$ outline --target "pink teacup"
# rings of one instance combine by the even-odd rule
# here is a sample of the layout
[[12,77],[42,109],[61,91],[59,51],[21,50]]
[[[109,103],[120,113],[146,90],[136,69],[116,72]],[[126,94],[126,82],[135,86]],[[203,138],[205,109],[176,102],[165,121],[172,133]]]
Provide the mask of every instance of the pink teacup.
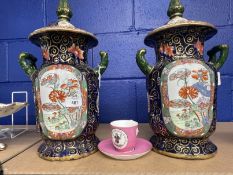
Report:
[[110,123],[112,128],[112,141],[114,146],[118,151],[123,152],[133,151],[135,149],[136,141],[137,136],[139,131],[138,128],[138,122],[131,120],[118,120]]

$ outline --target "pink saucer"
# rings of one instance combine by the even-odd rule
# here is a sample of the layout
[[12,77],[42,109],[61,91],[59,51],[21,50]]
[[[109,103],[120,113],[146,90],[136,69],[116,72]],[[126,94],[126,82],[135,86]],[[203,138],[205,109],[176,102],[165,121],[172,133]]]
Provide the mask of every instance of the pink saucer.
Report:
[[136,143],[136,145],[135,150],[128,152],[121,152],[117,151],[113,145],[111,137],[110,139],[107,139],[100,142],[98,146],[99,150],[104,154],[115,159],[124,160],[129,160],[136,159],[148,153],[152,148],[152,144],[148,141],[144,139],[140,138],[137,138]]

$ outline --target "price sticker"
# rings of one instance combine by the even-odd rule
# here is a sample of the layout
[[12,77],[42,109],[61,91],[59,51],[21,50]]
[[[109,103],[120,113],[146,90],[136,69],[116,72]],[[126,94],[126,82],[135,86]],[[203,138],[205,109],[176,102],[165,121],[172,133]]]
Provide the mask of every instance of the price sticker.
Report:
[[82,102],[81,98],[67,98],[65,104],[66,102],[66,106],[69,107],[78,107],[82,106]]

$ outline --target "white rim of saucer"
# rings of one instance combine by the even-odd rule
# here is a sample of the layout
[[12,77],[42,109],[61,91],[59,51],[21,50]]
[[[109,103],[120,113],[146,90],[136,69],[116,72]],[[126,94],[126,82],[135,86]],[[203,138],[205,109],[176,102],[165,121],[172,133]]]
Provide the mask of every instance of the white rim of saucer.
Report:
[[124,128],[138,126],[138,122],[137,122],[133,120],[115,120],[117,121],[113,121],[109,124],[112,126],[116,127],[120,127]]
[[144,155],[150,152],[151,150],[152,149],[148,149],[147,151],[141,153],[135,154],[123,154],[125,155],[119,154],[121,155],[115,155],[104,151],[102,149],[101,152],[109,156],[116,157],[132,157]]

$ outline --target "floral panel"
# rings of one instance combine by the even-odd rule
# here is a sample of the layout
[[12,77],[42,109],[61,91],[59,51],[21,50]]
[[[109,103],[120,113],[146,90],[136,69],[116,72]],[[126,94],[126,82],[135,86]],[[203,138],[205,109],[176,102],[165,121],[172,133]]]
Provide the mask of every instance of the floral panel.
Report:
[[213,71],[205,64],[201,61],[193,59],[180,59],[182,60],[175,61],[167,65],[163,70],[161,78],[161,90],[163,110],[162,109],[164,123],[169,131],[176,136],[189,138],[198,137],[203,137],[209,131],[213,118],[213,108],[215,85],[215,75]]
[[57,65],[52,65],[45,68],[39,73],[36,85],[36,91],[40,125],[42,128],[43,132],[48,138],[56,140],[60,140],[73,139],[80,135],[87,123],[87,83],[85,78],[80,71],[73,67],[68,65],[63,65],[59,64]]

